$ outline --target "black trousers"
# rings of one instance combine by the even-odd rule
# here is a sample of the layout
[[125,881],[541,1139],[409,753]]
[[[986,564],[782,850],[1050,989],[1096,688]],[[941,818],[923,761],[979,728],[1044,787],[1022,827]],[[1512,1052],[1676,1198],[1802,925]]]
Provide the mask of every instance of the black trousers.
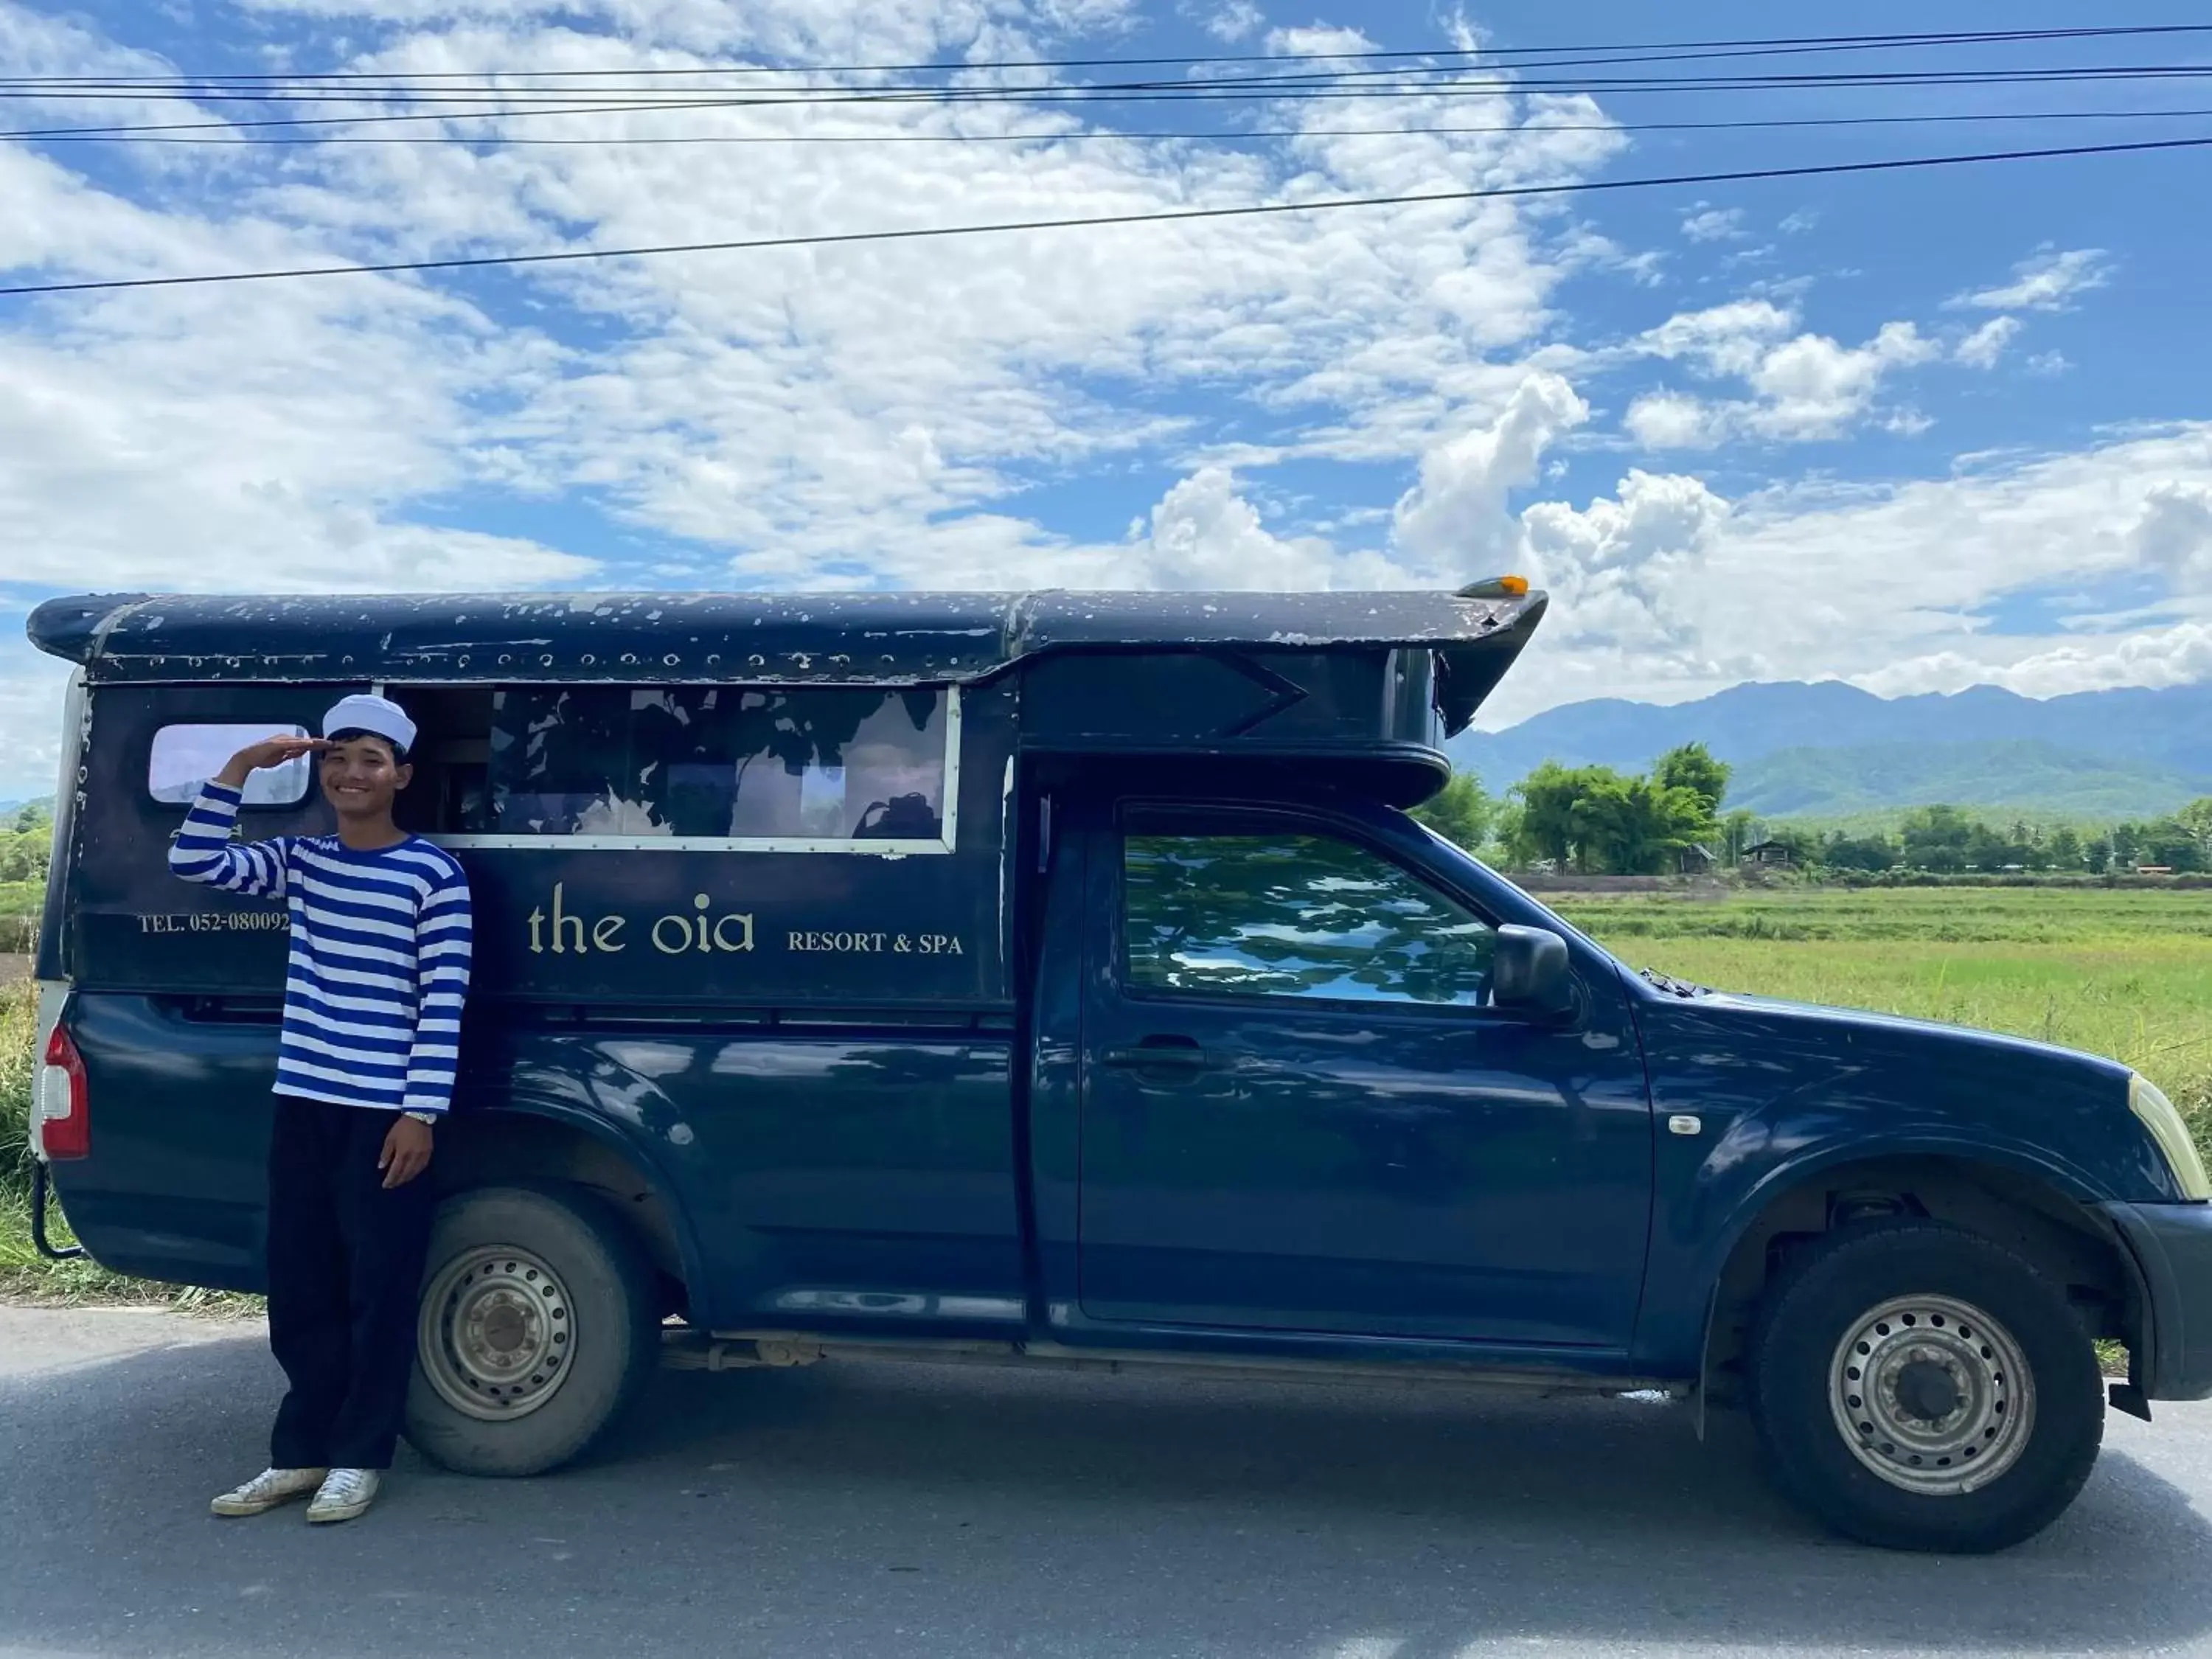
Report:
[[271,1434],[270,1464],[279,1468],[347,1467],[382,1469],[391,1465],[415,1356],[417,1303],[435,1196],[428,1173],[386,1191],[376,1164],[395,1113],[281,1095],[276,1099],[269,1170],[268,1316],[271,1349],[290,1382]]

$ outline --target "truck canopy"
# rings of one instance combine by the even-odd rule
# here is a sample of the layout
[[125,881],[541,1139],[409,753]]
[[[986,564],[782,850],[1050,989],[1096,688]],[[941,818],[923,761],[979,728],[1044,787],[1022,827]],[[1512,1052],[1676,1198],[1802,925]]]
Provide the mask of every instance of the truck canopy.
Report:
[[1449,593],[1397,591],[1314,593],[1035,592],[1014,593],[841,592],[789,595],[740,592],[344,596],[88,595],[50,600],[33,611],[27,631],[40,649],[82,665],[91,684],[290,681],[538,682],[969,684],[991,680],[1031,659],[1058,655],[1408,649],[1434,655],[1434,702],[1447,736],[1463,729],[1527,641],[1546,609],[1547,597],[1509,579]]
[[[52,888],[43,965],[85,984],[234,997],[283,982],[281,909],[177,883],[162,856],[198,787],[246,740],[274,731],[311,732],[339,696],[375,689],[406,707],[419,731],[397,817],[462,859],[476,896],[480,998],[577,1005],[1010,1009],[1018,848],[1048,842],[1054,799],[1066,809],[1114,775],[1230,793],[1332,793],[1397,806],[1424,799],[1449,775],[1440,736],[1462,729],[1524,646],[1546,603],[1516,579],[1452,593],[613,594],[411,596],[90,596],[48,601],[28,621],[33,642],[81,665],[61,877]],[[246,837],[321,833],[327,814],[304,765],[260,778],[242,808]]]

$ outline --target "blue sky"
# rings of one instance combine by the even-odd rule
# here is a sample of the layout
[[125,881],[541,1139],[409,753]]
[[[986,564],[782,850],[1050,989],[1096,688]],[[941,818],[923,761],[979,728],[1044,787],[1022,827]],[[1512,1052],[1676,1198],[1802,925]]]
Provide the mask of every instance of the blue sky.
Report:
[[[1844,677],[1887,694],[1998,683],[2033,696],[2212,674],[2212,348],[2202,320],[2212,151],[864,246],[0,301],[0,799],[49,787],[61,675],[20,641],[21,612],[67,590],[896,586],[1340,586],[1434,585],[1522,568],[1558,596],[1552,622],[1488,719],[1598,694],[1680,700],[1750,678]],[[1324,102],[631,112],[511,120],[497,132],[594,137],[837,134],[865,143],[528,146],[471,145],[100,145],[0,140],[0,272],[15,283],[702,240],[1615,179],[2212,132],[2212,117],[1665,132],[1645,121],[2212,109],[2212,83],[2177,78],[2118,84],[1428,97]],[[1744,4],[1283,5],[1251,0],[107,0],[64,8],[0,1],[0,73],[40,76],[514,70],[1518,47],[1992,26],[1986,6],[1866,4],[1838,15]],[[2101,42],[1899,51],[1718,68],[1921,70],[2212,63],[2212,34]],[[9,100],[19,127],[218,117],[223,106]],[[2005,8],[2008,28],[2199,22],[2189,6]],[[953,132],[1033,134],[1016,143],[881,143]]]

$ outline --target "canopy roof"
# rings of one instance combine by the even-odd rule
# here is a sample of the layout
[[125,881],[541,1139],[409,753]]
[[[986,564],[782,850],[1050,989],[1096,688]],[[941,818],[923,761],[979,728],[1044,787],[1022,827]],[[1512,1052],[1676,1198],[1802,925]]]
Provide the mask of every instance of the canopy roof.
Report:
[[1439,653],[1447,725],[1456,730],[1504,673],[1543,614],[1547,596],[1491,582],[1456,593],[1392,591],[1323,593],[1034,592],[1018,593],[839,592],[794,595],[744,592],[337,596],[88,595],[47,601],[32,612],[27,632],[40,650],[82,664],[93,683],[289,680],[410,682],[744,682],[769,684],[956,684],[985,679],[1042,653],[1425,647]]

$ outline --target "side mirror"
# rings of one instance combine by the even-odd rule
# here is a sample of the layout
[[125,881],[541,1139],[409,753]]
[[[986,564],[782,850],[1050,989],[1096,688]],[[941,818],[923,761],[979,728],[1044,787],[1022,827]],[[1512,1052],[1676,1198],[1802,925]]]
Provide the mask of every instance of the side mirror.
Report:
[[1545,929],[1509,924],[1499,927],[1494,943],[1492,980],[1493,1005],[1541,1016],[1559,1017],[1573,1012],[1575,999],[1567,946],[1561,936]]

